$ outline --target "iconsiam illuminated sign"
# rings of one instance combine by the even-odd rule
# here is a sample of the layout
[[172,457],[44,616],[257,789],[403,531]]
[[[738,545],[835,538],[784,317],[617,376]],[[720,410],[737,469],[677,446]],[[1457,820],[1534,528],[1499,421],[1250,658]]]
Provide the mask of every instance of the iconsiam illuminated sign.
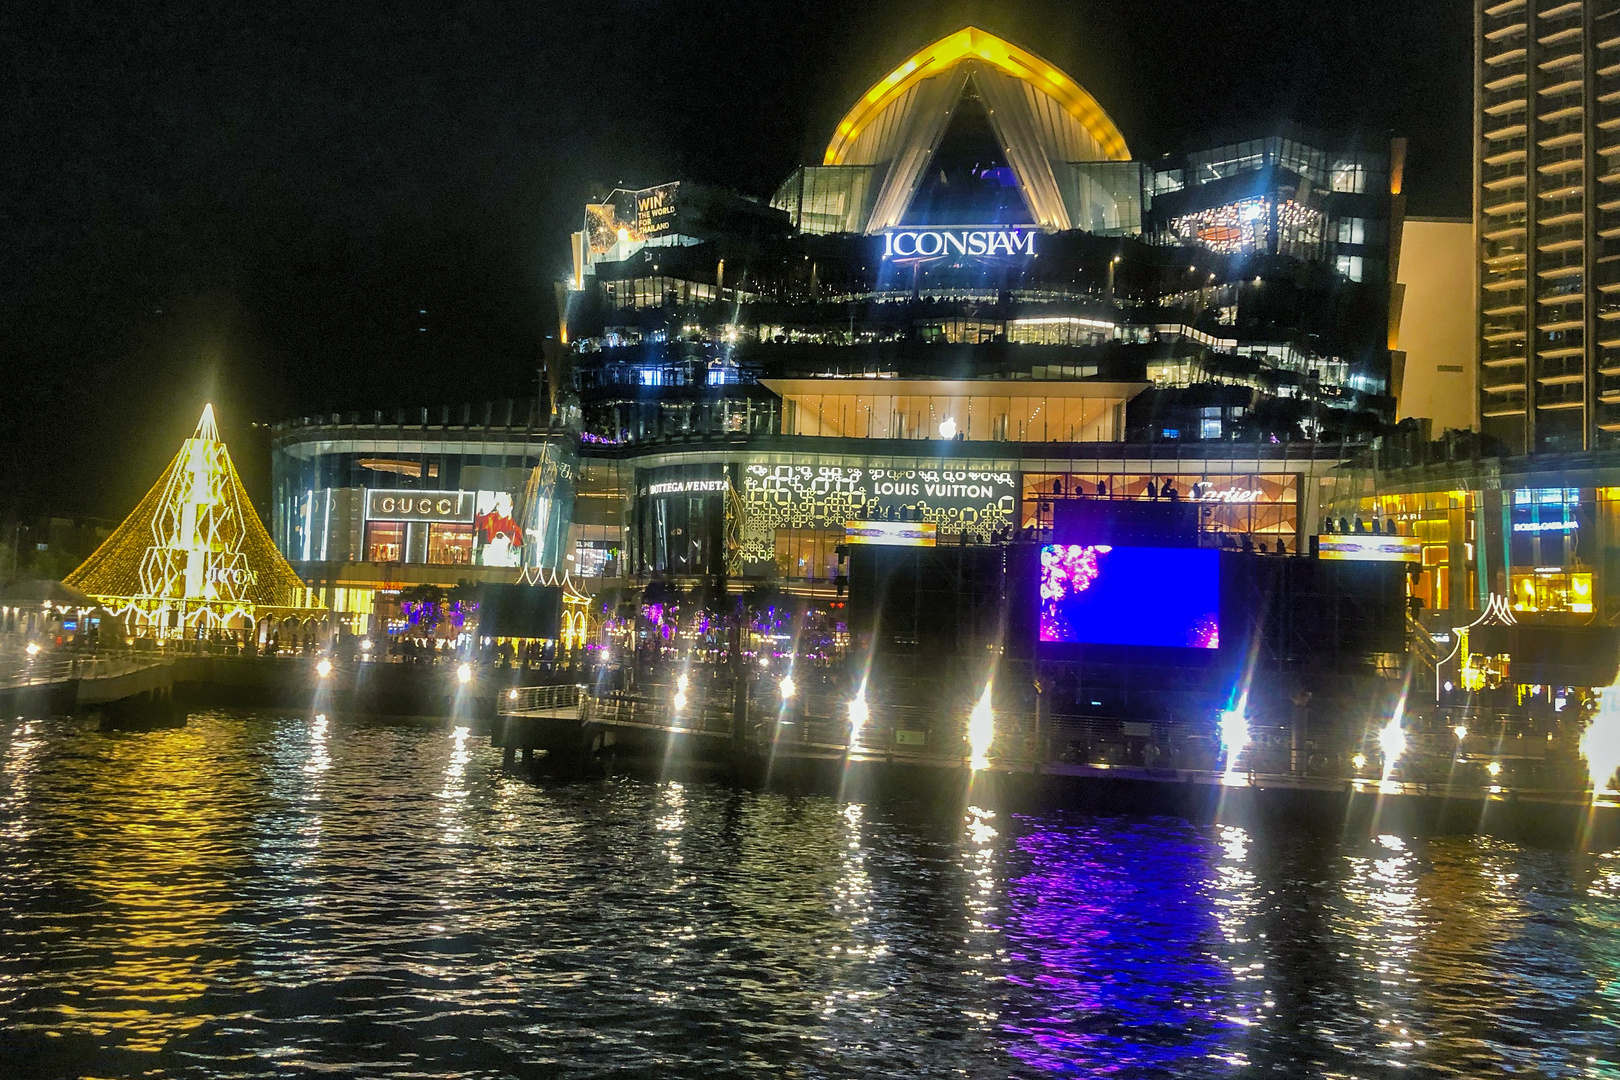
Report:
[[895,229],[884,232],[884,260],[927,258],[956,255],[975,256],[1010,256],[1035,254],[1035,230],[1025,228],[1007,229],[999,228],[941,228],[937,229]]

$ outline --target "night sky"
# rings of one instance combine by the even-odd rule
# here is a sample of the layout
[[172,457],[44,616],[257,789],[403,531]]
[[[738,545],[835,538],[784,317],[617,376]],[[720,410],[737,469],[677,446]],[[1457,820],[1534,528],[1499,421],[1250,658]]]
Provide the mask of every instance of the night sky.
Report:
[[768,4],[551,0],[371,4],[61,3],[0,28],[5,107],[0,108],[0,413],[6,452],[0,475],[0,516],[126,514],[211,400],[256,498],[268,487],[268,422],[311,412],[474,401],[531,395],[542,338],[554,331],[554,293],[590,182],[648,184],[685,176],[767,197],[798,162],[817,159],[832,127],[857,94],[919,46],[972,22],[1036,51],[1076,76],[1110,112],[1138,158],[1151,159],[1209,131],[1279,117],[1378,139],[1397,133],[1410,138],[1409,214],[1465,216],[1469,211],[1472,7],[1465,1],[1085,0],[991,4],[806,0]]

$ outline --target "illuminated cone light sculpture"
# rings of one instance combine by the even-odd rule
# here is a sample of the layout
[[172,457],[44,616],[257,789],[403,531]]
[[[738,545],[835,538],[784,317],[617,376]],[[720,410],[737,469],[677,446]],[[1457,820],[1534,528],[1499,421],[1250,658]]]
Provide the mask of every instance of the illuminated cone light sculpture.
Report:
[[307,619],[325,612],[274,545],[250,501],[219,434],[210,405],[205,407],[197,428],[138,506],[88,559],[65,579],[65,583],[88,593],[126,620],[132,632],[146,636],[181,637],[206,628],[249,629],[265,617]]

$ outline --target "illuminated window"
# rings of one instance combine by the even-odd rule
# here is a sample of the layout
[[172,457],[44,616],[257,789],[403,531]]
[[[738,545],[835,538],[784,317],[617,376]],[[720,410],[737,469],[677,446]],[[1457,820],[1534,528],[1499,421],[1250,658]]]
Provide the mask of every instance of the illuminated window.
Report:
[[1330,185],[1332,192],[1365,193],[1366,185],[1366,166],[1358,162],[1339,161],[1334,163],[1330,176]]
[[1359,217],[1340,218],[1337,222],[1336,238],[1338,243],[1360,245],[1366,243],[1366,220]]
[[1341,255],[1336,257],[1336,270],[1352,281],[1359,282],[1363,280],[1364,268],[1363,256],[1356,256]]
[[428,563],[442,565],[470,565],[472,561],[474,526],[470,524],[448,523],[435,523],[429,526],[428,539]]
[[370,562],[404,562],[405,524],[397,522],[371,522],[367,527],[366,560]]
[[1512,606],[1515,611],[1553,613],[1566,612],[1580,614],[1593,612],[1592,574],[1588,572],[1563,572],[1553,567],[1545,567],[1526,574],[1514,574],[1512,578]]
[[791,579],[830,581],[837,575],[838,562],[836,547],[844,541],[844,530],[792,529],[777,529],[775,535],[775,559],[778,576]]

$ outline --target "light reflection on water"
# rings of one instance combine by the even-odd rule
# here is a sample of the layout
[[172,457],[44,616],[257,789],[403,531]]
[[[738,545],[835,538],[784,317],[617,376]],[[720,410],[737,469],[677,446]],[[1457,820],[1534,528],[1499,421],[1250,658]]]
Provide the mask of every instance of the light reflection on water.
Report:
[[537,786],[501,776],[498,753],[469,733],[354,726],[323,717],[212,717],[175,731],[104,735],[64,721],[6,721],[0,734],[0,1075],[170,1075],[675,1076],[1137,1076],[1620,1075],[1620,858],[1536,851],[1485,839],[1382,836],[1338,847],[1226,825],[1009,812],[979,791],[947,805],[749,792],[706,783],[623,779]]

